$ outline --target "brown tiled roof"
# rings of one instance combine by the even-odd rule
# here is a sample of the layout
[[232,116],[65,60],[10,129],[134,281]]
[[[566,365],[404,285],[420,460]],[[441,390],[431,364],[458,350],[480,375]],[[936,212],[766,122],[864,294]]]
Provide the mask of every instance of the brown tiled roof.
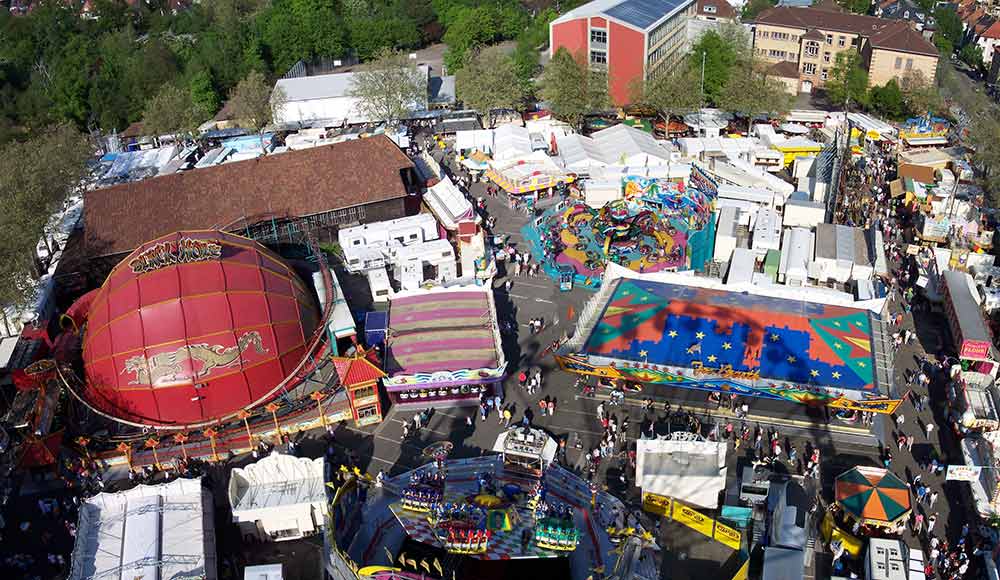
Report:
[[[722,19],[735,19],[736,12],[727,0],[698,0],[696,5],[698,14],[700,15]],[[715,12],[705,12],[705,6],[715,6]]]
[[825,35],[815,28],[810,30],[803,35],[803,38],[809,40],[814,40],[825,41]]
[[265,217],[298,217],[404,197],[408,193],[401,173],[414,167],[410,159],[386,136],[374,136],[300,151],[284,153],[127,183],[86,193],[84,209],[85,244],[91,258],[131,251],[147,240],[182,229],[202,229],[226,227],[245,218],[252,222]]
[[918,32],[905,21],[896,21],[892,24],[882,29],[870,37],[869,41],[873,48],[933,56],[938,56],[939,51]]
[[989,28],[982,32],[980,36],[988,38],[1000,39],[1000,22],[994,22]]
[[120,135],[123,138],[128,138],[139,137],[144,136],[144,127],[142,121],[138,121],[130,124]]
[[799,79],[799,71],[796,63],[789,61],[782,61],[777,63],[776,63],[769,68],[767,72],[769,75],[781,78],[790,78]]
[[983,14],[972,27],[976,36],[979,36],[995,24],[997,20],[988,14]]
[[806,30],[814,28],[826,30],[859,34],[869,36],[890,23],[891,21],[875,17],[808,7],[774,7],[761,12],[756,19],[756,24],[765,24],[795,28]]

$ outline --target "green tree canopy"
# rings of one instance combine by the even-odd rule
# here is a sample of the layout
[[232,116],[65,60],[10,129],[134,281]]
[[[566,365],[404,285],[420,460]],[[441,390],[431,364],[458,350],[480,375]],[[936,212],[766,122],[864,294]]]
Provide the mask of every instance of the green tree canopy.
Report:
[[492,111],[499,109],[516,109],[523,103],[526,93],[513,61],[498,45],[480,50],[469,56],[465,65],[457,72],[456,85],[457,97],[467,106],[476,110],[487,120],[487,124],[492,128],[493,122]]
[[742,22],[750,22],[754,20],[760,12],[775,6],[777,2],[774,0],[750,0],[743,5],[741,16]]
[[655,108],[667,117],[671,115],[680,115],[697,110],[702,105],[699,91],[694,88],[698,86],[700,79],[697,72],[691,66],[677,66],[658,76],[651,79],[645,83],[641,83],[635,91],[633,101],[643,103]]
[[848,107],[851,103],[863,105],[867,102],[868,90],[868,74],[861,64],[860,56],[854,49],[838,53],[826,84],[826,90],[829,100],[836,105]]
[[787,91],[784,84],[767,75],[762,64],[751,59],[744,62],[729,74],[727,79],[721,90],[717,105],[725,110],[735,112],[749,119],[760,114],[784,114],[790,109],[793,98]]
[[881,116],[894,120],[901,120],[906,114],[905,105],[902,92],[895,78],[890,80],[882,87],[875,86],[871,88],[869,98],[869,103],[872,109]]
[[688,65],[700,75],[703,68],[704,88],[704,100],[711,103],[717,103],[731,72],[746,56],[746,38],[732,26],[718,31],[710,30],[702,35],[692,48],[688,58]]
[[920,70],[911,70],[906,72],[900,81],[899,86],[902,93],[904,102],[909,113],[918,116],[926,116],[941,110],[942,104],[941,98],[936,87],[928,81]]
[[85,139],[74,127],[65,124],[41,130],[35,137],[23,142],[12,142],[0,148],[0,195],[5,201],[4,211],[0,215],[0,304],[22,306],[32,298],[35,274],[34,257],[36,245],[43,234],[45,226],[50,216],[66,199],[68,195],[78,189],[86,173],[85,164],[92,151]]
[[281,90],[277,88],[272,89],[272,85],[262,73],[256,71],[252,71],[234,87],[229,96],[229,104],[232,109],[234,118],[240,123],[257,132],[260,137],[261,150],[266,152],[263,139],[264,129],[273,122],[276,112],[285,104],[285,96]]
[[941,6],[934,10],[933,14],[937,28],[934,36],[940,36],[948,40],[953,47],[960,45],[963,35],[963,26],[955,10],[954,6]]
[[163,86],[159,92],[147,102],[142,118],[143,128],[149,135],[158,135],[177,134],[192,135],[198,127],[211,113],[207,110],[195,104],[190,90],[169,84]]
[[983,51],[981,46],[971,42],[963,46],[959,54],[959,58],[967,65],[981,72],[985,69],[983,58]]
[[548,103],[553,113],[559,118],[577,127],[581,125],[585,115],[604,108],[609,103],[608,93],[607,76],[599,71],[591,70],[587,61],[587,57],[582,51],[574,56],[564,48],[559,48],[544,69],[541,78],[541,95]]
[[376,58],[366,69],[355,73],[350,93],[360,100],[358,106],[362,113],[379,121],[392,122],[400,120],[415,103],[425,103],[427,98],[427,86],[426,79],[404,53],[383,48]]

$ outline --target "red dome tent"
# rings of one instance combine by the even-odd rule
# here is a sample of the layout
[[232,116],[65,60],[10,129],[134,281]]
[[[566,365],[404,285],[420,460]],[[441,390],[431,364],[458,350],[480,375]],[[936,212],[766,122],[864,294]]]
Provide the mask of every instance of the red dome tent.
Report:
[[289,376],[304,357],[319,316],[313,297],[296,274],[280,257],[252,240],[219,231],[176,232],[143,244],[113,269],[90,306],[83,341],[83,356],[87,386],[83,396],[91,406],[121,421],[154,427],[178,428],[209,424],[277,396],[276,387]]

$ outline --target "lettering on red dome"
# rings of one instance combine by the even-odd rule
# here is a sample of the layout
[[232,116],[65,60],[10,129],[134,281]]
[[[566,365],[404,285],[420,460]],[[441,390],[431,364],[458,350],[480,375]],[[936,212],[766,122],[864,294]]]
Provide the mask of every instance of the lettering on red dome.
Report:
[[128,263],[134,274],[141,274],[171,265],[220,259],[222,246],[219,240],[199,240],[188,238],[183,238],[177,241],[167,241],[158,243],[148,248]]

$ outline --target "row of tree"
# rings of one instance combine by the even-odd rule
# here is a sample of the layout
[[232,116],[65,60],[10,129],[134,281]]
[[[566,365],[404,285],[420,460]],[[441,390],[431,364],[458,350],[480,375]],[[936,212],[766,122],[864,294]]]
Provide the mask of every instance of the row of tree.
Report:
[[[522,83],[538,72],[538,47],[547,39],[547,26],[556,13],[549,9],[533,16],[516,0],[216,0],[201,2],[174,14],[165,0],[147,0],[131,6],[124,0],[93,0],[93,18],[81,18],[77,3],[42,0],[29,15],[16,17],[0,10],[0,113],[0,143],[25,136],[53,124],[69,122],[84,130],[120,131],[139,119],[154,101],[184,99],[193,104],[192,113],[205,119],[215,113],[237,83],[254,71],[272,79],[285,73],[295,62],[354,57],[369,61],[385,49],[413,49],[444,38],[448,45],[444,60],[451,71],[458,70],[480,47],[504,40],[517,40],[513,56]],[[566,8],[579,3],[562,1]]]

